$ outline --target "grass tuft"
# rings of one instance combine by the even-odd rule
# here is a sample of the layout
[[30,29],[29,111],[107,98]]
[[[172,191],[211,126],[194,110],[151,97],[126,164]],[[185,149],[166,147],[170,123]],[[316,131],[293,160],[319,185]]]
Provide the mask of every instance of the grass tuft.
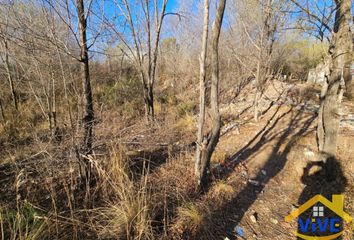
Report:
[[110,200],[105,207],[101,207],[93,210],[92,218],[93,226],[100,237],[105,239],[109,238],[140,239],[152,239],[152,222],[150,201],[151,197],[150,188],[147,183],[148,173],[148,167],[145,173],[138,182],[134,182],[132,174],[129,170],[129,159],[124,156],[122,149],[112,149],[109,166],[107,166],[108,171],[101,172],[101,179],[104,179],[100,186],[103,191],[106,191],[105,195],[110,195]]

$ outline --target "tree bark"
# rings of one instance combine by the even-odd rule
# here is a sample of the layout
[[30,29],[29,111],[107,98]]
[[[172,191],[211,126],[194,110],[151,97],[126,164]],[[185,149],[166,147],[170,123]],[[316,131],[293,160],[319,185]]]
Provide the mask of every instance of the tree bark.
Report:
[[153,85],[149,83],[147,87],[146,88],[146,99],[145,97],[146,111],[147,119],[149,122],[153,121],[155,117],[154,106],[154,98]]
[[158,1],[155,1],[155,27],[156,31],[155,34],[155,38],[153,50],[151,44],[151,34],[150,19],[148,5],[148,1],[146,1],[147,10],[146,11],[147,18],[148,24],[147,22],[148,36],[148,61],[149,59],[148,68],[148,79],[147,86],[144,88],[146,92],[144,95],[145,97],[144,101],[145,103],[147,119],[149,122],[153,121],[155,117],[154,106],[154,92],[153,92],[156,74],[156,70],[158,55],[158,51],[159,45],[162,26],[165,15],[166,8],[167,4],[167,0],[163,0],[160,16],[158,10]]
[[200,58],[200,85],[199,114],[198,124],[197,141],[196,158],[195,163],[195,173],[199,186],[201,179],[201,166],[202,152],[206,150],[206,142],[203,141],[204,131],[205,113],[206,103],[205,99],[206,93],[206,69],[207,47],[209,27],[209,0],[204,0],[204,20],[203,29],[202,44],[202,48]]
[[51,69],[51,106],[51,114],[52,126],[53,128],[51,133],[53,139],[56,139],[58,131],[57,128],[57,122],[56,105],[56,93],[55,88],[56,90],[55,83],[55,78],[53,69]]
[[332,42],[329,51],[331,57],[329,74],[326,78],[326,82],[323,87],[321,95],[321,103],[319,113],[319,117],[317,130],[317,134],[319,151],[327,154],[331,156],[336,156],[337,138],[340,120],[339,113],[341,103],[342,81],[349,82],[351,77],[350,70],[352,51],[352,36],[350,28],[351,14],[351,7],[352,3],[351,0],[336,0],[336,12]]
[[2,101],[0,98],[0,111],[3,123],[4,122],[6,121],[6,120],[3,107]]
[[84,115],[83,119],[84,135],[84,154],[91,154],[92,152],[93,132],[93,128],[94,114],[92,92],[90,78],[89,59],[88,55],[87,38],[87,34],[86,30],[87,26],[87,20],[85,16],[84,5],[83,0],[76,0],[77,4],[77,8],[79,24],[80,40],[80,56],[82,76],[83,89],[84,101]]
[[[80,40],[80,55],[81,69],[83,89],[83,98],[84,110],[83,125],[84,131],[83,152],[86,156],[92,154],[93,132],[93,128],[94,114],[92,92],[90,78],[90,73],[88,52],[87,39],[87,18],[85,17],[85,13],[84,4],[83,0],[76,0],[79,26]],[[85,184],[85,193],[84,204],[86,208],[91,207],[91,200],[90,187],[93,182],[93,176],[92,167],[90,162],[88,158],[80,158],[77,151],[78,158],[80,161],[80,172],[82,180]],[[81,166],[81,159],[83,164]]]
[[[199,148],[197,148],[196,171],[197,180],[198,188],[203,192],[207,189],[209,180],[208,182],[210,163],[211,157],[219,140],[220,134],[221,122],[219,110],[218,92],[219,90],[219,67],[218,50],[220,33],[225,9],[226,0],[220,0],[217,8],[216,17],[212,29],[212,33],[211,68],[211,90],[210,100],[211,112],[212,128],[207,137],[203,137],[203,141],[198,142]],[[205,15],[209,15],[208,6],[210,2],[205,2]],[[203,39],[203,43],[205,39],[206,40],[204,35],[206,31],[204,28]],[[201,81],[203,76],[203,72],[201,70]],[[205,100],[203,104],[202,108],[206,107],[205,106]],[[209,20],[207,16],[205,16],[205,20]],[[202,58],[204,49],[203,47],[202,54]],[[206,62],[202,60],[201,62]],[[203,130],[203,127],[200,128]],[[205,22],[204,27],[205,29]]]

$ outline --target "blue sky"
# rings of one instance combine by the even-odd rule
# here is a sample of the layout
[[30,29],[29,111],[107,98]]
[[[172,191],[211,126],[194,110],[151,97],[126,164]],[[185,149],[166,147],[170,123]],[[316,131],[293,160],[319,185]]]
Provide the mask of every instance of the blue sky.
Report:
[[[128,31],[126,27],[120,26],[118,25],[124,22],[123,18],[124,18],[121,14],[119,9],[115,6],[114,1],[120,2],[120,0],[104,0],[105,9],[106,17],[111,18],[114,16],[120,15],[120,17],[116,18],[113,24],[119,29],[124,31],[124,32]],[[322,11],[323,7],[327,6],[327,7],[333,4],[333,0],[312,0],[308,2],[310,2],[312,6],[312,10],[316,12],[320,16],[319,11]],[[178,12],[180,9],[180,0],[168,0],[167,8],[165,13],[174,12]],[[132,12],[141,11],[141,4],[140,0],[128,0],[130,7]],[[202,3],[203,0],[190,0],[186,2],[189,7],[194,9],[192,11],[196,10],[194,8],[198,3]],[[170,32],[168,28],[164,28],[162,32],[162,38],[172,36],[176,33]],[[211,0],[211,23],[214,17],[213,11],[214,13],[215,4],[218,0]],[[226,12],[224,21],[224,26],[228,24],[228,16],[233,13]],[[135,17],[139,18],[141,12],[136,15],[133,12],[133,18],[134,24],[139,25]],[[162,1],[164,0],[157,0],[159,4],[159,9],[161,9]],[[151,4],[150,6],[153,15],[153,1],[151,0]],[[298,0],[305,5],[306,0]],[[295,18],[299,15],[293,15],[295,22]],[[333,22],[330,22],[329,25],[333,26]],[[98,0],[97,3],[101,2],[101,0]],[[229,4],[232,2],[229,0],[228,3]],[[226,7],[226,11],[229,9]],[[141,20],[144,21],[143,17]],[[129,42],[129,37],[127,39]],[[314,6],[317,5],[317,7]]]
[[168,13],[169,12],[174,11],[178,8],[178,5],[177,0],[168,0],[168,4],[166,9]]

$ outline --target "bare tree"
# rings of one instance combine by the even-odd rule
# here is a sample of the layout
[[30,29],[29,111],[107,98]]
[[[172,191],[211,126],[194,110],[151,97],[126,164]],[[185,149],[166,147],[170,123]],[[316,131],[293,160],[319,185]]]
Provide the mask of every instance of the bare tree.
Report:
[[322,42],[326,40],[329,42],[331,41],[331,34],[333,31],[331,24],[334,14],[336,10],[335,5],[332,4],[332,1],[320,1],[308,0],[304,1],[294,0],[290,0],[295,6],[299,11],[295,11],[296,15],[299,15],[300,11],[301,15],[297,17],[297,24],[293,27],[307,33],[311,36],[313,36],[318,39]]
[[[40,54],[45,58],[49,58],[49,64],[40,63],[39,56],[32,56],[31,60],[34,69],[32,74],[34,79],[37,79],[37,81],[29,80],[27,81],[30,89],[38,104],[41,110],[43,115],[48,121],[49,127],[52,137],[55,138],[57,125],[56,106],[56,93],[55,74],[53,68],[52,58],[48,57],[48,54]],[[20,66],[23,67],[21,63]]]
[[[118,38],[120,42],[124,44],[126,48],[122,50],[135,64],[139,73],[142,84],[145,109],[145,114],[148,122],[152,121],[155,115],[154,108],[154,87],[156,79],[156,73],[160,41],[161,35],[161,31],[165,17],[171,14],[176,15],[176,13],[166,13],[166,7],[169,0],[163,0],[160,8],[156,0],[151,5],[150,0],[140,1],[138,5],[141,9],[135,5],[132,7],[130,1],[124,0],[122,2],[114,1],[116,6],[122,14],[130,32],[130,37],[120,31],[122,30],[117,27],[122,23],[115,24],[111,22],[118,18],[109,19],[105,18],[105,22],[113,31]],[[138,10],[138,14],[134,12]]]
[[254,102],[254,119],[257,123],[259,115],[259,110],[258,103],[261,97],[264,90],[264,85],[267,78],[271,73],[270,64],[272,55],[274,40],[275,42],[275,36],[277,29],[277,25],[275,24],[272,25],[272,20],[274,12],[272,6],[274,0],[267,0],[265,6],[262,6],[263,23],[260,30],[259,43],[257,48],[259,53],[258,52],[258,57],[256,75],[255,79],[256,91]]
[[84,128],[84,148],[85,154],[91,154],[92,152],[93,132],[93,128],[94,114],[92,93],[90,77],[89,59],[88,54],[87,31],[87,16],[85,14],[84,4],[83,0],[76,0],[78,17],[80,38],[80,55],[81,69],[83,89],[84,99],[84,116],[83,120]]
[[268,80],[272,80],[273,76],[281,70],[279,65],[275,64],[279,57],[279,41],[282,37],[284,25],[288,24],[288,10],[291,5],[284,0],[233,0],[232,11],[237,13],[232,16],[230,28],[229,32],[231,37],[228,41],[228,46],[233,53],[232,58],[237,60],[236,64],[239,66],[240,72],[244,76],[240,83],[240,88],[244,83],[248,83],[250,79],[254,78],[254,85],[256,90],[253,101],[254,119],[257,123],[260,113],[259,101],[261,100],[264,91],[265,85]]
[[206,67],[207,45],[208,34],[209,14],[209,1],[205,0],[204,5],[204,26],[202,42],[203,42],[200,60],[200,112],[198,126],[197,146],[196,154],[195,171],[198,187],[203,191],[207,188],[208,182],[208,174],[210,166],[210,160],[212,155],[219,140],[221,124],[221,121],[219,111],[219,93],[218,95],[219,87],[219,40],[226,2],[226,0],[220,0],[218,4],[216,15],[212,28],[211,45],[211,78],[210,99],[212,127],[206,135],[204,133],[206,102],[205,100],[206,86],[205,82],[206,78]]

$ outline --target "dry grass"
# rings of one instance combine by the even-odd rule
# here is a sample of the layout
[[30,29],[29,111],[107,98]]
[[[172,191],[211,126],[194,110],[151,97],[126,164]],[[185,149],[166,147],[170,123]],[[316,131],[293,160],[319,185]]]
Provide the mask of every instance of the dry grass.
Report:
[[104,160],[93,157],[89,158],[96,174],[97,184],[89,189],[89,197],[86,190],[82,189],[76,183],[78,175],[77,171],[72,172],[73,166],[68,166],[68,169],[62,169],[62,177],[55,173],[55,179],[51,177],[44,177],[41,188],[31,186],[29,182],[25,182],[21,189],[26,187],[32,196],[42,193],[41,200],[47,201],[47,208],[42,210],[30,204],[25,200],[18,199],[17,208],[11,210],[8,206],[0,209],[0,233],[1,239],[54,239],[81,239],[85,238],[92,239],[153,239],[152,222],[152,198],[150,188],[148,184],[148,166],[146,171],[139,180],[134,178],[128,167],[130,164],[121,147],[112,147],[108,158]]
[[223,200],[232,198],[236,192],[233,186],[232,186],[225,181],[220,181],[216,183],[215,184],[210,191],[213,199],[223,199]]
[[[16,127],[5,124],[0,126],[0,136],[8,138],[13,135],[20,139],[33,138],[30,143],[23,145],[36,151],[43,149],[47,151],[45,170],[37,169],[42,176],[35,184],[38,192],[26,189],[29,196],[28,200],[43,199],[42,193],[48,194],[46,210],[37,211],[37,207],[20,202],[19,208],[12,211],[5,207],[0,210],[0,238],[7,239],[147,239],[219,239],[225,221],[223,214],[229,209],[228,203],[232,202],[244,186],[241,184],[243,180],[236,171],[231,178],[220,181],[216,179],[207,193],[201,196],[195,191],[194,172],[194,153],[188,146],[195,139],[196,121],[194,104],[186,98],[184,102],[166,96],[164,100],[154,102],[157,118],[156,124],[147,127],[137,116],[141,116],[135,105],[141,104],[141,100],[122,105],[119,111],[111,111],[120,100],[115,98],[115,93],[119,91],[102,88],[102,98],[111,98],[103,108],[100,121],[95,128],[96,139],[95,144],[101,146],[94,156],[88,158],[96,173],[96,181],[89,191],[89,197],[80,184],[77,166],[68,166],[56,169],[50,158],[64,159],[62,165],[68,165],[73,162],[66,156],[62,158],[54,153],[56,147],[66,146],[56,152],[71,149],[72,142],[68,138],[63,141],[61,146],[52,144],[45,139],[41,141],[37,140],[39,132],[48,132],[48,125],[44,118],[35,127],[31,121],[18,122]],[[229,157],[229,153],[223,147],[213,153],[212,164],[222,163]],[[161,151],[155,151],[153,146],[157,143],[163,143],[163,147],[168,146],[168,158],[156,164]],[[143,165],[143,173],[132,170],[133,161],[129,159],[128,152],[133,152],[132,160],[137,154]],[[27,151],[23,151],[13,148],[9,158],[15,160],[29,155]],[[302,138],[297,142],[301,145],[314,145],[313,138]],[[142,149],[156,153],[149,159],[144,160],[145,154],[140,154]],[[124,147],[120,145],[106,146],[110,140],[114,142],[127,142]],[[226,142],[235,146],[234,138],[228,138]],[[156,163],[153,170],[149,170],[148,162]],[[252,127],[243,130],[245,135],[254,130]],[[20,119],[34,118],[27,116]],[[85,207],[84,202],[90,202]],[[30,114],[29,110],[23,114]],[[28,188],[25,183],[23,189]],[[174,149],[178,149],[177,155]]]
[[196,120],[195,116],[188,114],[185,115],[185,116],[180,119],[176,122],[175,127],[178,130],[187,132],[191,131],[194,131],[196,126]]
[[47,219],[40,214],[32,205],[26,202],[23,206],[16,211],[13,211],[0,207],[0,233],[1,239],[18,240],[30,240],[41,239],[45,236],[46,232],[46,227],[48,223]]
[[183,206],[179,207],[178,210],[176,220],[171,228],[171,232],[173,236],[177,239],[215,239],[216,236],[214,236],[209,227],[212,222],[210,218],[211,214],[210,215],[211,210],[208,205],[203,205],[199,203],[191,202],[186,202]]
[[110,156],[109,163],[104,169],[100,169],[100,182],[99,187],[105,196],[110,196],[106,206],[97,208],[89,211],[93,228],[99,237],[105,239],[119,238],[126,239],[152,239],[153,234],[152,229],[151,207],[150,203],[151,195],[150,188],[147,181],[148,175],[148,168],[146,168],[146,172],[138,182],[134,182],[128,167],[130,162],[125,156],[122,149],[112,149]]
[[228,153],[224,151],[220,151],[216,150],[213,154],[211,159],[211,163],[214,164],[224,164],[226,160],[229,156],[229,153]]
[[196,204],[192,203],[187,203],[183,206],[178,208],[178,217],[180,221],[184,222],[192,231],[193,232],[197,231],[200,226],[203,225],[204,220],[205,216],[202,211]]

